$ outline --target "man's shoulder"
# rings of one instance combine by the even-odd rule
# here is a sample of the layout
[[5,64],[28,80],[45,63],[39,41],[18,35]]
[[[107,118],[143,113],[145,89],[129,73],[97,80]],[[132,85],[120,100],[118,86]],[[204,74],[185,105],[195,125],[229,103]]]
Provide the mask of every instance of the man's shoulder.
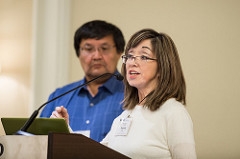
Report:
[[58,93],[56,94],[60,93],[64,93],[79,86],[83,83],[83,80],[78,80],[80,81],[76,81],[65,85],[61,87],[56,88],[54,92],[52,93]]
[[119,92],[123,92],[124,90],[124,86],[123,81],[120,81],[116,79],[113,77],[111,78],[107,81],[104,83],[104,87],[105,87],[110,91],[113,93]]

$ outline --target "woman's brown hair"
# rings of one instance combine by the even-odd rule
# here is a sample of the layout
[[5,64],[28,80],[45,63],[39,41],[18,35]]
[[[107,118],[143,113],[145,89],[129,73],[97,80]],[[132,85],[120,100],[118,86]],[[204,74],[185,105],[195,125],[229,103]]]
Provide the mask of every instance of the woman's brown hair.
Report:
[[[159,81],[155,89],[147,95],[144,105],[146,107],[153,111],[157,110],[165,101],[171,98],[174,98],[185,105],[186,103],[186,88],[184,76],[182,70],[181,64],[177,49],[172,39],[167,34],[163,33],[159,33],[152,29],[144,29],[135,33],[130,39],[126,47],[125,54],[127,56],[129,49],[136,47],[139,43],[150,38],[153,52],[157,60],[158,81]],[[133,87],[129,85],[126,79],[126,68],[124,63],[122,66],[122,74],[124,77],[125,88],[124,107],[126,109],[132,109],[139,103],[138,92],[137,88]]]

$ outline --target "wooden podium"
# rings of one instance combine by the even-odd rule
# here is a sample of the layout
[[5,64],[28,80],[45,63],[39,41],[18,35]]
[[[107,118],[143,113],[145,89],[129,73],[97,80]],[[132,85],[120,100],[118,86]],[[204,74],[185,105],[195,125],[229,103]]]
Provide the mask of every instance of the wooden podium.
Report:
[[97,159],[95,158],[102,159],[130,159],[126,156],[103,145],[83,135],[79,134],[54,133],[49,133],[49,135],[25,136],[12,135],[0,136],[0,159],[59,159]]
[[103,145],[83,135],[79,134],[71,134],[57,133],[53,133],[48,135],[48,146],[47,155],[48,159],[97,159],[95,158],[102,159],[128,159],[130,158],[126,156]]

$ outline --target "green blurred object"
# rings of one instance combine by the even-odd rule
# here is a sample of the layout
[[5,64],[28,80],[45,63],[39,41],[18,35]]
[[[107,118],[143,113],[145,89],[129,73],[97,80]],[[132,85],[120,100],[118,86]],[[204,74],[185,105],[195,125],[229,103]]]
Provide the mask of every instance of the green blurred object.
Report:
[[[28,129],[27,132],[32,134],[35,135],[47,135],[51,132],[62,133],[69,133],[68,125],[67,124],[65,120],[61,118],[36,118]],[[17,118],[3,117],[2,119],[1,117],[2,124],[6,135],[14,135],[24,124],[28,119],[29,118]]]

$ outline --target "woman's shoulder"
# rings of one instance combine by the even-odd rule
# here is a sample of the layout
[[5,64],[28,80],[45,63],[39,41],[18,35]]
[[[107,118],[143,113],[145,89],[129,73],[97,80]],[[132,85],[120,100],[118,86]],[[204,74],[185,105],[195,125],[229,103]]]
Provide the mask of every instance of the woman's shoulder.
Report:
[[185,105],[184,105],[180,102],[175,99],[175,98],[171,98],[169,99],[160,107],[158,111],[164,113],[168,114],[168,115],[172,114],[183,113],[187,113],[187,109],[186,109]]
[[184,121],[188,120],[186,121],[191,121],[191,117],[185,106],[186,105],[184,105],[180,102],[173,98],[172,98],[168,100],[160,107],[159,112],[160,112],[162,116],[164,116],[165,119],[169,120],[169,119],[177,121],[178,120],[183,119],[187,119]]
[[169,99],[163,103],[163,105],[159,108],[166,109],[185,109],[185,107],[182,103],[178,101],[174,98],[171,98]]

